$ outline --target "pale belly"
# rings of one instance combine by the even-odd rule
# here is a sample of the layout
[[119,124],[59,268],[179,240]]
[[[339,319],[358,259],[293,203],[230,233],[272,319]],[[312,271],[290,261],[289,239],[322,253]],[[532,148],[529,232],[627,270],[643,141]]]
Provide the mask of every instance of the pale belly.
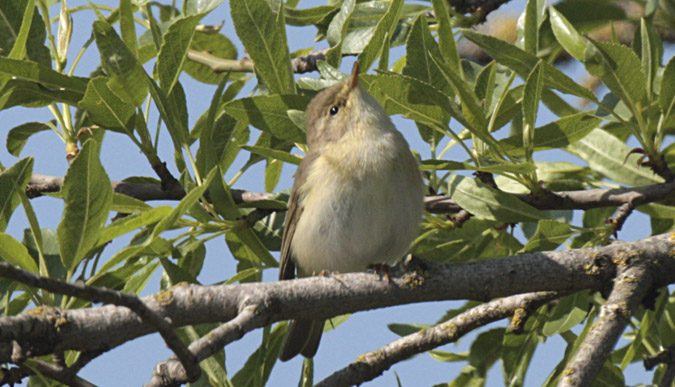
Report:
[[[347,185],[342,177],[336,175],[328,176],[320,182],[311,183],[304,202],[304,210],[297,225],[291,246],[291,251],[301,277],[324,271],[335,272],[365,271],[372,264],[394,264],[405,255],[412,240],[416,237],[422,212],[423,193],[421,189],[404,189],[406,184],[411,184],[410,179],[403,176],[404,172],[400,170],[383,175],[371,176],[358,182],[351,181]],[[345,189],[348,185],[352,189]]]

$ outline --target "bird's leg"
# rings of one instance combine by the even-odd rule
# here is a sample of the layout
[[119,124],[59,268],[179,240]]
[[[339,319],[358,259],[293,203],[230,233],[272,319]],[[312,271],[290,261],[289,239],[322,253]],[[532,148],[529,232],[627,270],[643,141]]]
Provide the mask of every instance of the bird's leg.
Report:
[[385,264],[374,264],[369,266],[369,269],[371,269],[377,274],[381,277],[379,278],[381,279],[383,275],[386,279],[389,287],[391,290],[392,282],[389,270],[390,270],[390,266]]

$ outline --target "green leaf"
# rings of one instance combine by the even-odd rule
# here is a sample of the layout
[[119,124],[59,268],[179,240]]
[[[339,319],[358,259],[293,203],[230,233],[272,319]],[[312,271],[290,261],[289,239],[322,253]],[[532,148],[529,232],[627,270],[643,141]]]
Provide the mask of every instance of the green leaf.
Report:
[[111,209],[113,211],[129,214],[140,213],[151,210],[153,207],[142,201],[126,195],[115,192],[113,192],[112,206]]
[[523,137],[523,149],[527,160],[531,160],[534,145],[535,127],[538,109],[541,97],[543,86],[543,70],[540,61],[534,68],[526,80],[523,96],[522,106],[523,114],[523,121],[524,125],[522,139]]
[[141,292],[145,287],[157,269],[160,263],[158,262],[153,262],[144,266],[140,269],[138,274],[130,278],[126,279],[124,286],[121,290],[122,293],[129,294],[133,294],[140,295]]
[[120,28],[122,39],[132,54],[136,57],[138,57],[138,45],[135,27],[135,22],[133,18],[133,11],[134,11],[131,0],[120,0],[119,6],[120,20]]
[[43,65],[33,62],[0,57],[0,73],[10,75],[10,76],[38,83],[45,87],[66,91],[73,92],[79,95],[83,95],[87,86],[88,79],[79,77],[68,76],[55,71]]
[[634,50],[641,49],[640,55],[643,73],[645,74],[647,81],[646,85],[647,91],[647,95],[651,96],[655,78],[659,67],[661,64],[663,53],[663,44],[654,26],[653,16],[641,18],[640,29],[640,41],[635,40]]
[[28,81],[17,79],[11,79],[6,84],[4,89],[0,90],[0,110],[9,108],[18,105],[28,107],[42,107],[55,102],[62,102],[76,107],[78,103],[82,98],[84,93],[66,90],[46,88],[40,84]]
[[51,59],[49,49],[45,46],[46,34],[45,26],[43,20],[38,12],[35,12],[35,2],[23,0],[9,0],[0,2],[0,53],[4,56],[12,53],[11,59],[26,59],[47,66],[51,66]]
[[[401,74],[413,77],[432,85],[447,95],[453,95],[454,93],[450,85],[439,68],[439,62],[442,62],[442,56],[438,45],[430,33],[427,23],[427,19],[425,15],[419,15],[414,22],[409,35],[406,47],[406,63]],[[431,57],[437,58],[432,62]]]
[[530,73],[526,81],[523,93],[523,99],[522,106],[524,119],[524,123],[534,128],[536,123],[537,113],[543,86],[543,75],[542,62],[539,62]]
[[450,20],[450,14],[446,0],[432,0],[433,7],[435,12],[436,18],[438,25],[438,44],[446,64],[456,73],[461,77],[463,77],[459,54],[457,49],[452,30],[452,24]]
[[17,157],[19,156],[29,137],[35,134],[43,131],[50,130],[50,128],[47,124],[39,122],[27,122],[11,129],[7,135],[6,146],[9,153]]
[[342,45],[350,23],[351,16],[355,7],[355,0],[346,0],[343,1],[337,14],[332,19],[327,30],[326,39],[331,47],[326,53],[326,62],[332,66],[337,68],[340,65],[342,57]]
[[160,85],[166,94],[170,95],[174,86],[178,81],[182,69],[187,60],[187,52],[195,32],[195,29],[202,15],[195,15],[180,19],[171,24],[164,36],[164,40],[160,49],[157,60],[157,73],[159,77]]
[[531,362],[533,355],[538,343],[538,332],[544,318],[542,314],[537,312],[530,316],[528,318],[524,328],[524,332],[517,334],[510,332],[504,334],[502,345],[502,363],[504,374],[504,384],[508,386],[523,386],[526,372]]
[[255,64],[256,74],[260,76],[272,93],[279,94],[295,94],[295,87],[285,28],[283,2],[279,2],[279,11],[276,16],[270,8],[267,2],[258,0],[242,0],[230,3],[232,20],[238,35],[251,59]]
[[550,337],[568,331],[582,322],[588,315],[589,300],[589,295],[587,291],[581,291],[569,296],[561,298],[559,302],[551,312],[548,320],[544,325],[542,332],[544,335]]
[[[534,150],[540,150],[561,148],[568,145],[573,144],[587,135],[600,124],[602,120],[585,112],[581,112],[576,114],[567,116],[535,129],[534,132]],[[521,135],[516,135],[500,141],[503,148],[511,155],[520,155],[523,151],[523,139]]]
[[311,99],[309,97],[297,95],[271,95],[269,96],[257,96],[239,99],[227,103],[224,108],[227,113],[242,123],[252,125],[261,130],[269,133],[278,138],[297,142],[304,143],[305,139],[305,135],[293,122],[286,113],[290,110],[304,110]]
[[287,7],[284,8],[286,24],[294,26],[306,26],[314,24],[322,24],[324,21],[336,17],[334,16],[338,11],[338,7],[331,5],[326,5],[303,9],[290,8],[287,3]]
[[675,57],[670,59],[663,72],[663,76],[660,89],[659,102],[662,112],[667,116],[663,118],[668,118],[672,114],[675,103]]
[[391,39],[393,33],[398,21],[403,4],[403,0],[392,0],[387,11],[377,24],[373,33],[367,45],[360,54],[358,58],[360,65],[361,72],[366,72],[380,55],[383,48],[385,39]]
[[194,188],[189,192],[184,197],[169,214],[162,218],[153,229],[151,239],[159,236],[163,232],[167,230],[175,224],[180,218],[184,214],[193,206],[196,204],[206,191],[219,168],[213,168],[205,179],[202,185]]
[[536,55],[538,50],[539,42],[539,37],[538,28],[540,24],[539,21],[540,19],[538,9],[539,0],[527,0],[523,16],[524,20],[523,37],[523,47],[526,52]]
[[65,177],[61,191],[65,202],[65,206],[62,219],[57,228],[57,232],[61,257],[65,267],[71,272],[73,271],[91,248],[95,246],[105,224],[112,201],[112,185],[98,157],[97,145],[94,140],[88,140],[84,144],[78,155],[73,161]]
[[127,134],[133,137],[133,121],[132,119],[135,115],[135,107],[119,98],[108,86],[110,82],[108,78],[100,76],[92,79],[88,85],[84,97],[78,105],[81,109],[87,111],[89,118],[96,124],[103,128]]
[[437,350],[433,350],[428,352],[431,358],[438,361],[447,362],[451,362],[468,361],[468,353],[455,353]]
[[28,0],[25,6],[25,11],[22,16],[20,32],[15,36],[15,40],[11,51],[7,57],[14,59],[23,60],[26,55],[26,44],[32,24],[35,8],[35,0]]
[[591,40],[585,51],[585,58],[584,63],[588,72],[592,75],[599,77],[606,86],[616,95],[630,107],[633,112],[637,112],[635,104],[643,102],[646,95],[646,79],[641,67],[640,61],[634,51],[629,48],[616,43],[596,42]]
[[[587,88],[578,84],[565,74],[552,65],[546,62],[541,62],[545,72],[545,84],[549,87],[556,89],[564,93],[580,97],[597,103],[597,98],[593,92]],[[547,94],[548,93],[544,92],[543,97],[545,103],[549,103],[546,100]]]
[[583,159],[587,162],[591,169],[619,183],[631,186],[638,186],[663,182],[662,178],[656,175],[648,167],[640,167],[636,164],[640,156],[636,154],[629,154],[630,148],[622,141],[602,129],[593,129],[588,135],[567,147],[568,151]]
[[111,25],[103,21],[95,21],[93,25],[95,39],[101,58],[101,63],[109,78],[108,86],[112,92],[116,94],[120,99],[137,107],[142,104],[147,94],[148,90],[145,78],[147,75],[134,55],[120,38]]
[[480,333],[472,343],[469,358],[469,363],[476,368],[478,373],[484,377],[493,364],[498,360],[502,349],[502,344],[505,332],[505,328],[496,328]]
[[553,6],[549,6],[549,18],[553,32],[557,40],[561,45],[571,56],[580,61],[584,61],[584,54],[586,47],[586,43],[583,38],[569,21],[557,10]]
[[172,209],[168,206],[160,206],[144,212],[127,216],[121,219],[116,220],[102,230],[98,239],[96,245],[101,246],[109,242],[118,237],[127,233],[157,222],[169,215]]
[[215,9],[219,5],[221,4],[223,0],[188,0],[184,2],[185,10],[186,15],[191,16],[189,15],[205,14]]
[[431,328],[434,326],[431,324],[407,324],[395,323],[391,323],[387,325],[387,326],[390,331],[401,337],[406,336],[417,333],[429,328]]
[[569,238],[576,233],[570,230],[569,224],[547,219],[545,220],[540,220],[534,235],[529,239],[526,245],[522,248],[520,252],[550,251],[555,249]]
[[[219,58],[228,59],[236,59],[238,54],[235,46],[224,34],[196,31],[191,42],[190,49],[196,51],[205,51]],[[186,73],[199,82],[218,85],[228,74],[215,72],[211,67],[203,64],[188,60],[184,63],[183,68]]]
[[5,230],[14,211],[21,201],[20,192],[17,190],[25,190],[32,174],[33,162],[33,157],[26,157],[0,173],[0,232]]
[[35,261],[28,252],[27,248],[22,244],[11,236],[0,231],[0,259],[10,263],[10,264],[19,266],[23,269],[36,273],[38,273],[38,268]]
[[178,82],[169,96],[145,73],[145,81],[149,88],[150,93],[160,114],[166,125],[172,140],[175,149],[179,154],[183,146],[187,145],[188,134],[186,105],[184,91]]
[[240,386],[265,385],[274,366],[277,361],[277,357],[286,331],[286,323],[281,323],[274,326],[269,333],[269,328],[265,328],[266,332],[264,332],[262,344],[251,355],[246,361],[242,368],[232,377],[232,384],[235,386]]
[[493,188],[481,183],[474,179],[458,175],[454,175],[449,179],[448,186],[448,193],[461,207],[477,217],[511,223],[523,221],[536,221],[547,218],[540,211],[516,198],[512,195]]
[[42,254],[46,268],[46,272],[43,271],[42,264],[40,264],[40,274],[55,279],[66,279],[66,270],[60,259],[59,250],[56,232],[50,229],[38,229],[34,235],[32,229],[24,229],[24,236],[22,242],[35,261],[39,262],[40,256],[40,249],[42,250]]
[[[534,67],[540,61],[538,57],[500,39],[487,35],[481,34],[472,30],[461,29],[463,36],[476,44],[484,50],[493,58],[498,62],[513,70],[525,80]],[[586,98],[595,101],[596,99],[591,91],[577,84],[567,76],[550,64],[545,63],[545,85],[559,90],[565,93],[571,94]],[[542,95],[546,98],[546,92]]]
[[450,118],[449,112],[453,110],[447,97],[430,85],[411,77],[391,74],[379,74],[377,75],[361,75],[358,80],[383,106],[389,115],[400,114],[407,118],[426,123],[435,124],[446,127]]
[[507,162],[491,164],[485,164],[477,167],[467,162],[460,162],[432,159],[427,160],[422,160],[420,167],[423,170],[473,170],[491,173],[516,173],[523,174],[536,171],[536,167],[532,162],[514,163]]
[[295,155],[282,151],[274,149],[257,146],[242,146],[242,148],[265,157],[274,159],[286,162],[295,165],[299,165],[303,159]]
[[265,169],[264,186],[265,192],[273,192],[277,185],[279,181],[283,167],[283,163],[278,160],[274,159],[268,159],[267,164]]

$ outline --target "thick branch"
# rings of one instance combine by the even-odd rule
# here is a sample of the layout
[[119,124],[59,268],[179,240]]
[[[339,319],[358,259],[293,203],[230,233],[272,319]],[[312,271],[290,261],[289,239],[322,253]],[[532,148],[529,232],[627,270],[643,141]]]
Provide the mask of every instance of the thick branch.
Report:
[[[617,189],[595,189],[576,191],[547,192],[538,197],[522,194],[513,194],[518,198],[534,207],[542,210],[561,209],[577,209],[584,210],[605,207],[618,207],[627,204],[633,207],[666,199],[675,192],[675,179],[668,182],[643,186]],[[159,184],[118,182],[113,182],[114,191],[145,201],[154,200],[179,200],[185,195],[185,191],[179,185],[164,191]],[[27,189],[28,197],[35,197],[42,193],[58,191],[63,183],[63,178],[38,174],[33,174]],[[457,213],[463,209],[447,196],[441,195],[425,197],[425,204],[427,211],[434,213]],[[234,199],[237,203],[257,201],[269,198],[273,194],[237,190],[233,190]]]
[[[589,386],[596,377],[609,357],[621,334],[629,322],[632,314],[637,310],[645,296],[654,285],[654,279],[646,264],[639,264],[634,266],[630,266],[619,274],[615,281],[614,286],[605,304],[601,307],[599,317],[590,330],[579,349],[563,372],[563,376],[558,385],[564,387]],[[613,260],[621,265],[628,265],[628,260],[632,259],[633,251],[628,250],[614,256]]]
[[[255,307],[260,317],[246,329],[253,329],[277,321],[302,317],[321,319],[358,311],[426,301],[460,299],[487,300],[511,295],[540,291],[572,292],[584,289],[601,289],[614,277],[619,263],[609,258],[631,251],[630,265],[645,262],[658,269],[653,274],[656,287],[675,282],[675,262],[672,258],[673,242],[668,233],[640,241],[617,243],[604,247],[566,251],[531,253],[484,261],[450,264],[420,263],[418,267],[403,273],[395,271],[390,284],[372,273],[355,273],[278,282],[212,286],[181,285],[141,299],[153,312],[170,320],[173,327],[198,324],[230,321],[248,307]],[[34,356],[69,350],[96,351],[108,350],[134,338],[153,332],[157,329],[142,321],[127,308],[108,305],[97,308],[67,310],[40,308],[14,316],[0,318],[0,363],[12,362],[12,342],[16,341]]]
[[346,386],[359,385],[377,377],[396,363],[407,359],[414,355],[425,352],[443,345],[456,341],[464,335],[479,327],[511,316],[519,309],[540,306],[560,296],[554,292],[539,292],[513,296],[486,303],[473,308],[447,321],[432,328],[420,331],[397,340],[376,351],[370,352],[358,357],[355,362],[342,369],[337,371],[320,382],[315,386]]

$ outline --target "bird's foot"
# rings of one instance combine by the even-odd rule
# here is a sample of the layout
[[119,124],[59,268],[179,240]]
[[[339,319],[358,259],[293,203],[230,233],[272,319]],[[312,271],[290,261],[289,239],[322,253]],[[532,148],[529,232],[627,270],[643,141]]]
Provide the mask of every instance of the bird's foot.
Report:
[[373,269],[372,270],[381,277],[379,278],[381,279],[383,275],[387,280],[388,286],[391,290],[392,282],[390,272],[390,266],[385,264],[374,264],[369,266],[369,269]]

